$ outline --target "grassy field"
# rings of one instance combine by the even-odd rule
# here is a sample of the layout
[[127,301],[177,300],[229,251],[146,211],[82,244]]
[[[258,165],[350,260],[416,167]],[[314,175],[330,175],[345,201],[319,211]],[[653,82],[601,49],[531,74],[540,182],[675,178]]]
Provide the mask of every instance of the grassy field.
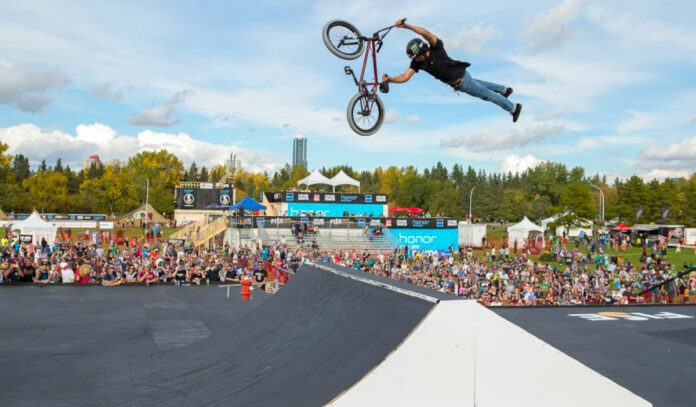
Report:
[[[110,231],[115,234],[118,231],[123,231],[123,236],[127,238],[138,237],[136,238],[144,237],[144,233],[150,229],[144,230],[138,227],[133,228],[116,228],[112,230],[106,230],[95,228],[70,228],[73,236],[84,234],[86,230],[93,232],[106,231]],[[166,239],[179,228],[163,228],[161,230],[163,239]],[[7,228],[0,228],[0,236],[4,236]],[[68,229],[66,228],[64,231]]]

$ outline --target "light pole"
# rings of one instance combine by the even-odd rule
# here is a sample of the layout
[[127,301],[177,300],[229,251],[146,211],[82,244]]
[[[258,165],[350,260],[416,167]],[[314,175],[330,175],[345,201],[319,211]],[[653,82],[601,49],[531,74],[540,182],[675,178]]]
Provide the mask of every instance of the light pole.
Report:
[[600,216],[600,221],[603,222],[604,220],[604,195],[603,190],[598,186],[593,184],[589,184],[598,190],[600,194],[600,207],[599,209],[600,213],[599,218]]
[[473,186],[470,192],[469,212],[469,220],[471,224],[473,224],[472,209],[472,200],[473,192],[476,186]]

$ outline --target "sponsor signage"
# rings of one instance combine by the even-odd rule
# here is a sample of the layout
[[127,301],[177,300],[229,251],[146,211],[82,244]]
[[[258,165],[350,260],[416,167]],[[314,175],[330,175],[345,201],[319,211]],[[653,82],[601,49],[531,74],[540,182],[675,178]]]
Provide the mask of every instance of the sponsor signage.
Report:
[[21,234],[19,237],[19,241],[22,243],[31,243],[33,238],[33,236],[31,235]]
[[99,228],[102,229],[113,229],[114,227],[114,223],[112,222],[99,221]]
[[365,204],[349,205],[337,203],[311,203],[293,202],[287,204],[287,214],[290,216],[304,216],[308,215],[330,217],[338,217],[349,216],[358,216],[356,215],[378,217],[384,213],[384,206],[375,204]]
[[170,244],[184,244],[185,242],[185,240],[183,239],[169,239],[168,242]]
[[387,203],[389,197],[385,194],[351,194],[329,193],[310,192],[304,193],[293,193],[288,192],[284,193],[264,193],[267,200],[272,203],[301,201],[305,202],[328,203],[340,202],[350,204],[369,204],[378,203],[383,205]]
[[[300,221],[304,223],[310,221],[314,224],[319,225],[330,224],[337,224],[347,222],[352,222],[362,227],[366,225],[373,227],[381,225],[393,230],[408,229],[421,230],[423,234],[428,231],[449,230],[454,230],[458,232],[457,223],[457,219],[438,219],[442,221],[441,226],[437,226],[439,222],[435,219],[407,218],[349,217],[328,217],[328,219],[323,217],[309,217],[305,214],[297,216],[262,216],[254,217],[257,226],[269,223],[274,225],[282,223],[290,223]],[[246,221],[253,219],[249,217],[244,220]],[[451,220],[455,222],[448,222]]]
[[[100,214],[64,214],[49,213],[39,215],[44,219],[48,221],[78,221],[76,220],[97,221],[106,220],[108,215]],[[31,214],[14,214],[7,216],[13,220],[23,220],[29,217]]]
[[194,209],[198,210],[209,209],[227,209],[231,204],[233,191],[230,187],[224,188],[214,188],[214,184],[210,183],[209,184],[210,188],[175,188],[175,209]]
[[669,319],[693,319],[693,316],[670,312],[620,312],[613,311],[609,312],[590,313],[568,314],[568,315],[575,318],[579,318],[594,322],[603,321],[649,321]]
[[406,228],[404,229],[393,229],[388,237],[393,245],[399,247],[404,247],[408,246],[409,250],[446,250],[451,246],[458,248],[458,229],[424,229],[420,228],[418,229]]

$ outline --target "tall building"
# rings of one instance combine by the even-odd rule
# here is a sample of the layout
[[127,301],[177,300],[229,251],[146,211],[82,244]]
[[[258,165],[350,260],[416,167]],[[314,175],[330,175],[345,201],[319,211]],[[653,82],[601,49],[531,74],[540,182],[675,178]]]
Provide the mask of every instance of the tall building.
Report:
[[292,162],[293,168],[297,165],[303,165],[306,169],[308,168],[307,157],[307,140],[305,136],[301,134],[299,134],[294,138],[293,143]]
[[92,155],[87,159],[83,160],[83,170],[87,170],[93,165],[99,166],[101,163],[100,159],[98,155]]

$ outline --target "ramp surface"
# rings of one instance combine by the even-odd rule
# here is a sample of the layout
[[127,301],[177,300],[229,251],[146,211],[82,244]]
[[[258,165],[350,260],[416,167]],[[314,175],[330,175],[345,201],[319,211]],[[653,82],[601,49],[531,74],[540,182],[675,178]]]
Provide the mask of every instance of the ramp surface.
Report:
[[696,306],[641,306],[637,307],[601,307],[524,309],[520,308],[492,308],[494,312],[519,326],[544,341],[657,406],[683,406],[696,404],[696,390],[691,381],[696,375]]
[[[214,405],[237,406],[321,406],[353,384],[388,355],[432,308],[433,303],[306,266],[282,290],[256,307],[222,327],[204,323],[211,334],[200,336],[201,324],[192,323],[183,327],[171,321],[155,328],[142,317],[147,301],[130,293],[135,287],[114,287],[107,292],[127,305],[103,304],[96,298],[88,299],[99,287],[54,288],[56,299],[50,305],[52,313],[18,311],[32,319],[36,329],[27,329],[21,320],[0,320],[3,333],[1,345],[11,344],[14,352],[5,352],[1,360],[0,387],[5,405],[77,406],[81,405],[130,406],[197,406]],[[41,290],[26,290],[32,309],[44,309],[49,305],[41,295]],[[222,306],[199,311],[219,318],[231,311]],[[177,300],[169,298],[172,308],[158,309],[173,316],[183,311],[176,309]],[[40,347],[31,346],[48,332],[52,339]],[[178,340],[166,340],[168,333],[182,331]],[[153,329],[159,329],[161,346],[157,345]],[[10,366],[24,364],[19,375]],[[176,287],[154,287],[160,290],[182,290]],[[3,287],[3,292],[12,292],[16,287]],[[219,298],[224,298],[222,289],[217,288]],[[176,346],[186,341],[193,341],[185,346]],[[81,308],[92,310],[82,314]]]

